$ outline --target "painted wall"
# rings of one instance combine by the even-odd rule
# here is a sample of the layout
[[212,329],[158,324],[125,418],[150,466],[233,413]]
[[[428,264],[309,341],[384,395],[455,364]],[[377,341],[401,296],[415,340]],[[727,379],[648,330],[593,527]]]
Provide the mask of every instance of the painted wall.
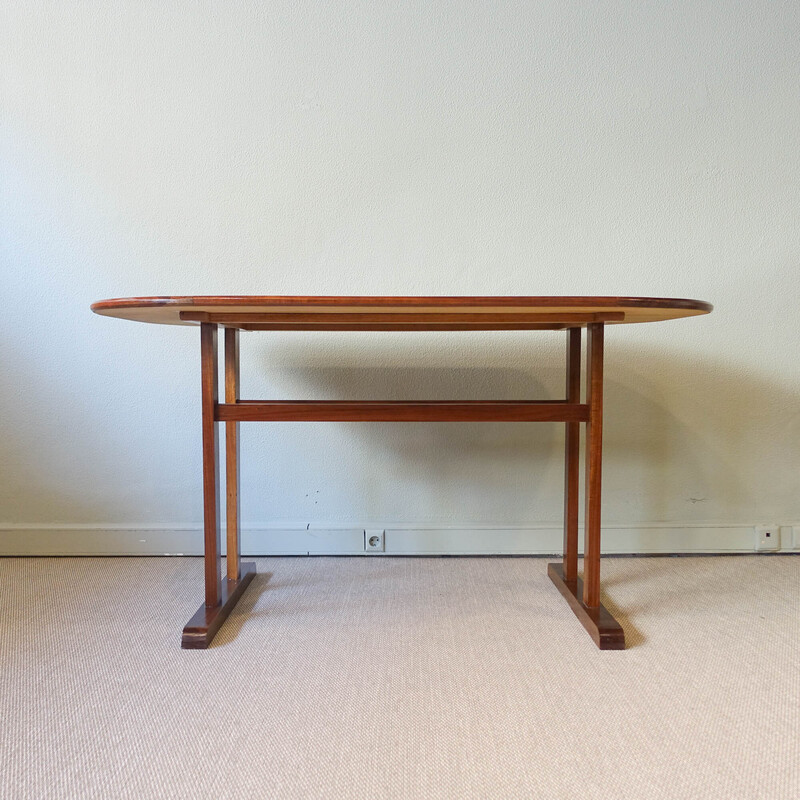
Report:
[[[800,245],[800,8],[796,2],[430,2],[136,2],[0,3],[0,261],[3,307],[0,317],[0,518],[7,523],[190,525],[201,521],[197,330],[135,324],[91,315],[88,304],[105,297],[158,294],[604,294],[694,297],[715,303],[711,317],[613,329],[608,332],[605,521],[632,524],[800,522],[800,377],[798,308]],[[243,512],[246,524],[381,522],[552,523],[561,518],[562,432],[558,425],[244,425]],[[244,396],[271,398],[506,398],[558,396],[562,390],[562,334],[300,334],[245,335],[242,366]]]

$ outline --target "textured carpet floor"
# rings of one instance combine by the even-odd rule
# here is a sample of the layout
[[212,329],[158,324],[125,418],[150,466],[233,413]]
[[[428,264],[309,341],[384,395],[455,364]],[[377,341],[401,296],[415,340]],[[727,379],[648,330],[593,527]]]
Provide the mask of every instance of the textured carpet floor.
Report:
[[603,569],[607,604],[625,626],[630,648],[623,652],[599,652],[548,579],[544,559],[258,558],[259,574],[209,651],[180,651],[180,631],[201,599],[202,565],[200,559],[0,559],[0,798],[326,798],[521,798],[629,800],[722,798],[779,800],[800,797],[800,557],[746,557],[605,559]]

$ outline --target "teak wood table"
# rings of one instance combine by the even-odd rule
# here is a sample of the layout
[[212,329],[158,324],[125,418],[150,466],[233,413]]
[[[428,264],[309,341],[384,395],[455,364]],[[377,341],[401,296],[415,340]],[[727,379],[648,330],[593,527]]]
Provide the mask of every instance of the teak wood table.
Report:
[[[614,297],[490,297],[192,296],[112,299],[93,303],[92,310],[99,314],[143,322],[200,325],[204,525],[205,600],[183,630],[182,648],[203,649],[209,644],[255,574],[255,563],[241,563],[239,529],[239,421],[544,421],[566,423],[564,541],[562,562],[548,564],[548,574],[600,649],[625,649],[623,629],[600,602],[601,496],[604,331],[607,324],[660,321],[708,313],[713,307],[705,302],[682,299]],[[441,331],[566,330],[566,397],[558,400],[449,401],[324,401],[242,400],[239,396],[239,331]],[[227,571],[221,574],[218,425],[225,422]],[[578,575],[578,531],[580,424],[585,423],[585,500],[583,580]],[[225,402],[219,403],[217,330],[224,327]],[[587,328],[585,399],[581,399],[581,329]]]

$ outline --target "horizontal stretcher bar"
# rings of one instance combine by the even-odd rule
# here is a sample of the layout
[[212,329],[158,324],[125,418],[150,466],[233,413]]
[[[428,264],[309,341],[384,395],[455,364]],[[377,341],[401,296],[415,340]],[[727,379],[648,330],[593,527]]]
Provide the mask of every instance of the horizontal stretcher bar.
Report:
[[589,417],[589,405],[561,401],[239,401],[235,403],[216,405],[215,420],[224,422],[231,421],[474,421],[497,422],[531,421],[574,422],[587,421]]
[[396,331],[475,330],[559,330],[599,322],[619,322],[624,320],[625,312],[592,312],[584,313],[531,311],[527,312],[476,311],[468,312],[416,311],[412,310],[399,312],[341,312],[323,311],[240,313],[232,312],[180,311],[180,320],[188,322],[208,322],[248,330],[284,330],[367,331],[390,330]]

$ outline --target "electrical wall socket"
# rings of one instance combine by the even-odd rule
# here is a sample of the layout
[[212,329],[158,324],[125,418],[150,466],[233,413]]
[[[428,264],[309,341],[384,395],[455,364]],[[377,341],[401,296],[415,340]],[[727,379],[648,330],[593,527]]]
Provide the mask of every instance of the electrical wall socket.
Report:
[[366,529],[364,533],[364,548],[366,553],[380,553],[384,552],[385,544],[385,531],[382,529],[378,530],[372,529]]
[[755,551],[775,551],[780,549],[780,526],[776,524],[772,525],[766,524],[755,526]]

